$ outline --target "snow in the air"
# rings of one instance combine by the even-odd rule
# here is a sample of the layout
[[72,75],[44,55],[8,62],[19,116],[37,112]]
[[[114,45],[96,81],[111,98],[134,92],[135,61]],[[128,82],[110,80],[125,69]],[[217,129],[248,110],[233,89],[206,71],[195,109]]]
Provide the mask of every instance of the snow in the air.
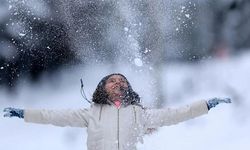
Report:
[[135,58],[134,61],[135,65],[141,67],[143,64],[142,60],[139,58]]

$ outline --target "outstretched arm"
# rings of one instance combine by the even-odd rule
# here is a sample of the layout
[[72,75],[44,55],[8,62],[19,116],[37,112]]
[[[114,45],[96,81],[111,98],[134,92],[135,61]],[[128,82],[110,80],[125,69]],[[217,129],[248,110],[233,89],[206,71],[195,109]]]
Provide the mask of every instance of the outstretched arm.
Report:
[[186,106],[174,109],[173,108],[153,109],[148,109],[145,111],[146,121],[146,127],[149,128],[155,128],[163,126],[167,126],[179,123],[202,115],[208,113],[209,110],[213,107],[214,107],[220,103],[230,103],[231,101],[232,100],[228,99],[212,98],[214,99],[210,99],[207,101],[201,101],[195,102],[189,105],[186,105]]
[[36,109],[25,109],[9,108],[5,108],[4,111],[5,112],[4,117],[15,117],[24,118],[25,122],[37,123],[44,124],[51,124],[56,126],[60,126],[65,127],[63,126],[82,127],[87,127],[88,123],[89,114],[87,109],[71,110],[70,109],[64,110],[56,110]]
[[149,128],[154,128],[176,124],[183,121],[205,114],[208,112],[208,109],[206,101],[198,101],[191,104],[187,105],[183,107],[177,108],[171,108],[153,109],[149,109],[145,111],[146,117],[146,127]]

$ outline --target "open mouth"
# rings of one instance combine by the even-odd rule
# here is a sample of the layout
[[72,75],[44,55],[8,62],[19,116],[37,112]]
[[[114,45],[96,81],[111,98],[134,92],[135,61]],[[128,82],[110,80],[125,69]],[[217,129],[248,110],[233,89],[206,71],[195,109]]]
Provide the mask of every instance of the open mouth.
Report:
[[113,89],[114,93],[118,94],[122,93],[122,89],[121,91],[120,87],[115,88]]

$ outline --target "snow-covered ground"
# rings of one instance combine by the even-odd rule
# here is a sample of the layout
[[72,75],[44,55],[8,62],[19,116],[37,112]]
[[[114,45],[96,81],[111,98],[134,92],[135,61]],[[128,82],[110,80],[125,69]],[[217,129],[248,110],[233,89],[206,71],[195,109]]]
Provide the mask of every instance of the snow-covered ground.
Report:
[[[249,133],[250,129],[250,102],[248,98],[250,97],[250,77],[250,53],[245,53],[241,55],[221,60],[214,59],[206,60],[198,64],[188,64],[172,63],[165,66],[162,73],[162,80],[164,87],[167,106],[177,107],[181,105],[187,104],[199,99],[205,99],[217,96],[222,97],[230,97],[234,100],[231,105],[222,104],[211,110],[207,115],[172,126],[160,128],[154,134],[145,136],[144,144],[138,144],[139,150],[201,150],[199,149],[208,150],[247,150],[250,146],[250,137]],[[80,66],[61,71],[55,76],[48,80],[46,74],[38,84],[31,84],[24,79],[20,81],[16,92],[10,96],[4,89],[0,89],[0,109],[10,106],[20,108],[73,108],[88,107],[88,103],[83,100],[80,95],[80,83],[79,79],[83,78],[86,93],[89,98],[102,77],[112,72],[120,72],[126,75],[134,88],[142,97],[145,105],[152,103],[152,87],[150,74],[143,71],[134,71],[129,68],[121,67],[115,69],[109,66],[91,66],[85,67]],[[28,124],[19,119],[15,118],[11,119],[7,118],[3,118],[3,113],[1,110],[0,116],[0,150],[45,150],[59,149],[62,150],[82,150],[86,149],[86,134],[85,129],[77,128],[62,128],[49,125]]]

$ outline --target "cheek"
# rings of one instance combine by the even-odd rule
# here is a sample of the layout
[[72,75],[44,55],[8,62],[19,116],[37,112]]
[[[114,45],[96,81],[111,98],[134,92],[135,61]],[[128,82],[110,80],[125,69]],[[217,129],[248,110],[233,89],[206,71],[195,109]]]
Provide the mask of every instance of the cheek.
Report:
[[111,84],[106,84],[105,89],[108,93],[109,92],[112,86]]
[[128,84],[126,83],[124,83],[123,86],[124,87],[128,88]]

